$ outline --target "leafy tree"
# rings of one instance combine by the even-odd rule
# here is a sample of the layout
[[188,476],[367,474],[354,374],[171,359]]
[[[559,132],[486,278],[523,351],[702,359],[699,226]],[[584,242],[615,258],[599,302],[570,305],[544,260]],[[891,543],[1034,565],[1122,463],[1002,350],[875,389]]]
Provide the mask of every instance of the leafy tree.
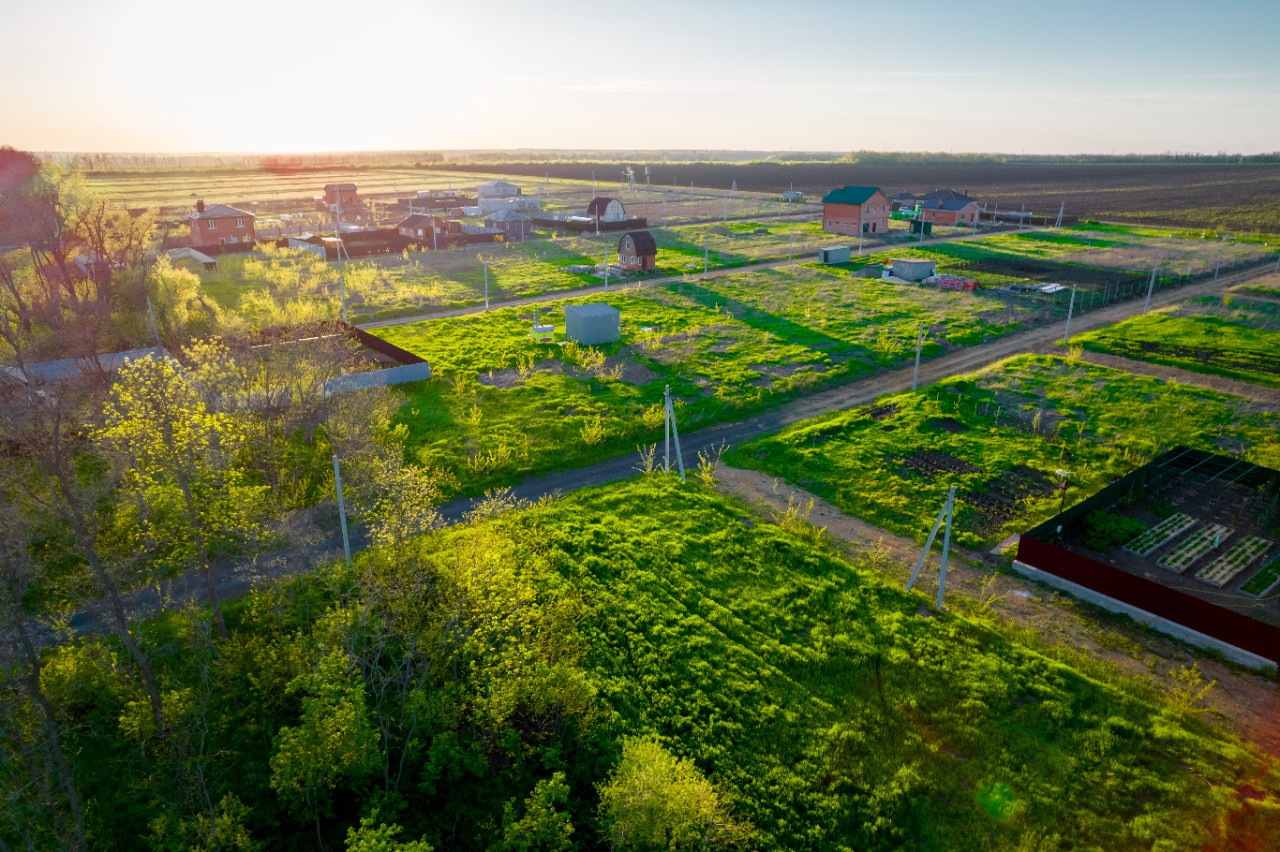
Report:
[[346,852],[432,852],[432,848],[425,840],[411,841],[400,841],[396,839],[403,829],[397,825],[378,822],[378,814],[375,810],[373,815],[363,818],[359,828],[348,828]]
[[652,737],[634,737],[624,741],[621,760],[609,780],[600,787],[602,817],[613,848],[650,849],[684,849],[705,848],[727,838],[733,825],[713,786],[689,760],[675,758]]
[[504,806],[503,836],[498,848],[504,852],[566,852],[576,847],[571,839],[574,829],[569,816],[560,809],[568,802],[570,792],[563,772],[555,772],[551,778],[538,781],[531,794],[524,802],[524,814],[517,818],[513,799]]
[[362,778],[378,767],[378,742],[365,701],[363,683],[351,675],[346,655],[340,651],[332,651],[319,660],[316,671],[300,676],[290,684],[289,691],[303,693],[301,719],[298,726],[281,728],[271,760],[271,785],[283,799],[297,808],[302,808],[312,816],[320,846],[325,847],[320,817],[327,812],[330,794],[344,781]]
[[151,549],[158,560],[178,566],[196,564],[203,574],[207,595],[220,636],[227,636],[210,558],[253,530],[250,514],[260,489],[247,485],[233,458],[243,440],[241,428],[229,414],[212,411],[172,360],[147,357],[130,362],[121,369],[104,412],[105,422],[97,437],[111,453],[121,471],[121,486],[128,498],[121,503],[123,536],[132,539],[137,550]]

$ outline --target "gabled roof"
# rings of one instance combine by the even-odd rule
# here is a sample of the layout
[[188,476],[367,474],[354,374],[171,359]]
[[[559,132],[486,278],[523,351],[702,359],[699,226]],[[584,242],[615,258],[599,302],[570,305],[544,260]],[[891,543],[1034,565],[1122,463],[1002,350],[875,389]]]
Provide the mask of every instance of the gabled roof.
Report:
[[875,193],[880,192],[879,187],[867,186],[846,186],[829,191],[822,199],[822,203],[835,203],[861,205],[867,202]]
[[189,218],[198,219],[228,218],[235,217],[242,217],[253,218],[253,214],[236,208],[221,204],[214,204],[205,206],[204,211],[193,211],[189,214]]
[[620,240],[619,247],[621,250],[622,241],[629,237],[632,239],[636,254],[641,256],[656,255],[657,248],[655,239],[649,231],[630,231],[625,233]]
[[963,199],[967,201],[972,200],[970,197],[963,193],[950,189],[936,189],[919,197],[921,200],[930,206],[940,200],[948,200]]
[[609,203],[616,199],[608,197],[595,197],[590,202],[587,209],[587,215],[590,216],[604,215]]
[[397,223],[397,227],[415,228],[436,218],[434,216],[423,214],[411,214]]
[[483,219],[484,221],[505,222],[511,222],[532,221],[530,217],[524,215],[510,208],[505,208],[486,215]]
[[323,187],[326,193],[331,190],[348,191],[356,191],[357,187],[354,183],[337,183],[335,184],[327,184]]
[[960,211],[971,205],[976,206],[977,202],[966,196],[961,196],[954,198],[948,198],[936,200],[923,205],[923,209],[929,209],[951,211]]

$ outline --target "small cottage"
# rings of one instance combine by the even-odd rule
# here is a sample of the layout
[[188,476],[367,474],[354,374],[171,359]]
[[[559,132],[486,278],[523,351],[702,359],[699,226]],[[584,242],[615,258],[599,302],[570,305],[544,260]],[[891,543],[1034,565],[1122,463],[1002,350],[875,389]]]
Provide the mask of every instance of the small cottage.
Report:
[[656,241],[649,231],[631,231],[624,234],[620,240],[618,249],[619,265],[629,271],[650,271],[656,268]]

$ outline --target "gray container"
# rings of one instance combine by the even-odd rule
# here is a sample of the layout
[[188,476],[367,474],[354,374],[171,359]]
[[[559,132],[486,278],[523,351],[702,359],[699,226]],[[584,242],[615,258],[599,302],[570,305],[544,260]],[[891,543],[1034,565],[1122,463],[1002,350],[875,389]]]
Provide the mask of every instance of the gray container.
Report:
[[565,327],[566,337],[583,345],[594,345],[615,342],[620,339],[620,311],[603,303],[565,306]]
[[852,247],[848,246],[832,246],[819,249],[819,262],[825,264],[833,264],[849,262],[851,258]]

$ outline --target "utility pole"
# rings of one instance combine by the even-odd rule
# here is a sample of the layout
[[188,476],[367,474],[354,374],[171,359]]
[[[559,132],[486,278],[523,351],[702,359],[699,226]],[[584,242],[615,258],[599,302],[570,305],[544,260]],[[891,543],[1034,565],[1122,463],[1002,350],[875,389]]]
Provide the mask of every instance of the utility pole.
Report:
[[151,299],[147,295],[147,309],[151,328],[157,347],[162,346],[158,331],[156,319]]
[[789,230],[789,246],[788,263],[793,262],[794,252],[794,228],[795,224],[793,220]]
[[1158,268],[1158,262],[1153,268],[1150,279],[1147,297],[1144,306],[1143,314],[1144,316],[1148,313]]
[[604,290],[607,294],[609,286],[609,276],[610,254],[606,246],[604,261]]
[[945,583],[945,575],[949,552],[950,534],[954,509],[955,486],[951,486],[947,497],[932,528],[915,567],[912,572],[905,587],[908,592],[912,588],[922,568],[937,534],[939,528],[945,521],[946,527],[944,534],[942,559],[937,599],[937,608],[941,610]]
[[704,235],[704,276],[708,273],[709,267],[709,232]]
[[1064,332],[1063,345],[1067,346],[1069,342],[1070,323],[1071,321],[1076,293],[1076,285],[1073,284],[1069,305],[1069,308],[1066,320],[1066,324]]
[[1062,219],[1065,208],[1065,202],[1060,202],[1060,209],[1059,213],[1055,222],[1054,228],[1056,229],[1061,227]]
[[1220,269],[1225,249],[1225,245],[1220,245],[1220,249],[1215,267],[1214,275],[1212,284],[1216,287],[1218,281]]
[[919,324],[912,389],[913,391],[917,390],[920,366],[925,323],[922,320]]
[[664,387],[664,403],[666,414],[666,447],[664,459],[665,473],[670,471],[670,445],[672,436],[674,435],[677,460],[680,477],[682,482],[687,482],[683,464],[678,432],[674,412],[674,406],[669,385]]
[[348,532],[347,521],[340,474],[338,457],[335,453],[332,458],[340,519],[343,544],[346,563],[349,569],[351,563],[351,553]]
[[1025,214],[1025,202],[1021,207],[1019,221],[1019,231],[1024,230],[1026,217]]
[[488,263],[487,259],[483,259],[484,269],[484,283],[485,305],[485,312],[489,311],[489,280]]

